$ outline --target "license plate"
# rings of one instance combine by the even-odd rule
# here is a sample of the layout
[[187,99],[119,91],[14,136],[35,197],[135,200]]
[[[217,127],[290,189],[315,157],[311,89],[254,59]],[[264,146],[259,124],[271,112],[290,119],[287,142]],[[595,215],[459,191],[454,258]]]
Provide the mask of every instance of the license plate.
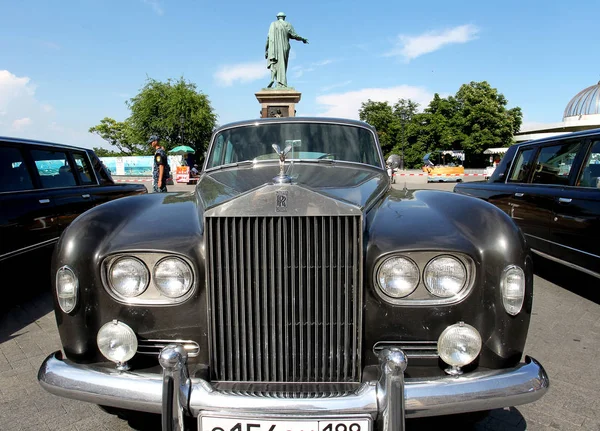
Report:
[[288,419],[279,417],[274,419],[255,419],[228,417],[207,416],[199,416],[199,431],[370,431],[370,420],[363,418],[349,419],[345,418],[341,419],[332,418],[324,419]]

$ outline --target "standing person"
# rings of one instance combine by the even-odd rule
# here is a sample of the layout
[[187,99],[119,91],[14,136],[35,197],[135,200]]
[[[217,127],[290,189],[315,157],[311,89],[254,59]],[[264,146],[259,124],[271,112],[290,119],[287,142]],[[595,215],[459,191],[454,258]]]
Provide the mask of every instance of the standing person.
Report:
[[286,16],[284,12],[277,13],[277,21],[272,22],[269,29],[265,51],[265,59],[267,59],[267,68],[271,70],[271,81],[267,87],[270,88],[275,83],[275,87],[287,87],[287,79],[286,74],[290,48],[289,39],[293,39],[301,41],[307,45],[308,40],[296,34],[292,25],[285,21]]
[[168,161],[166,153],[159,143],[159,138],[155,135],[151,135],[147,143],[151,144],[155,151],[153,167],[153,192],[167,192],[167,188],[166,186],[168,175]]

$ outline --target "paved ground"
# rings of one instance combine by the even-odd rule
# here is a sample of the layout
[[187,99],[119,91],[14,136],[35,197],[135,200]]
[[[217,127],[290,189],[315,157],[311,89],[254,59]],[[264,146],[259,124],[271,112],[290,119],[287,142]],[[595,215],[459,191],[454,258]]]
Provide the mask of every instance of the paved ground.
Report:
[[[547,394],[536,403],[503,410],[495,410],[482,417],[463,416],[409,421],[408,428],[412,430],[444,429],[501,430],[600,430],[600,370],[597,359],[600,355],[600,283],[593,278],[581,276],[568,269],[536,259],[535,294],[532,319],[526,353],[541,361],[550,376],[551,387]],[[128,421],[107,413],[97,406],[54,396],[41,389],[36,378],[40,364],[47,355],[60,348],[50,295],[43,293],[34,298],[11,307],[9,311],[0,317],[0,430],[58,430],[62,431],[107,430],[160,430],[160,417],[151,415],[141,415]],[[453,184],[428,184],[418,178],[406,183],[407,188],[433,188],[452,190]],[[170,187],[172,191],[192,190],[191,186],[178,185]],[[399,182],[396,187],[402,188],[405,184]],[[5,286],[5,292],[14,286]]]

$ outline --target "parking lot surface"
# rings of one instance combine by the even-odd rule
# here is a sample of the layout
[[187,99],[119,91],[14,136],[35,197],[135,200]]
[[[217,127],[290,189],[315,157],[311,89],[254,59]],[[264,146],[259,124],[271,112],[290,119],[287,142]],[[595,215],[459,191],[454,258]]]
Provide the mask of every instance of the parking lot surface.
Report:
[[[600,370],[597,359],[600,355],[600,284],[598,280],[536,258],[535,269],[533,314],[525,353],[539,360],[544,366],[550,377],[550,389],[542,399],[531,404],[488,412],[484,415],[470,415],[412,420],[408,421],[407,428],[413,430],[443,429],[504,430],[600,430]],[[127,420],[105,411],[98,406],[54,396],[43,390],[37,382],[37,370],[47,355],[61,348],[48,286],[40,286],[39,292],[30,299],[8,305],[7,310],[0,317],[0,430],[58,430],[62,431],[105,430],[160,430],[160,416],[141,414]],[[452,191],[454,183],[429,184],[420,177],[395,183],[395,188],[433,188]],[[193,186],[176,185],[169,187],[169,191],[193,191]],[[3,286],[5,293],[15,286]],[[195,430],[195,424],[192,420],[189,425]],[[150,188],[152,183],[144,182]]]

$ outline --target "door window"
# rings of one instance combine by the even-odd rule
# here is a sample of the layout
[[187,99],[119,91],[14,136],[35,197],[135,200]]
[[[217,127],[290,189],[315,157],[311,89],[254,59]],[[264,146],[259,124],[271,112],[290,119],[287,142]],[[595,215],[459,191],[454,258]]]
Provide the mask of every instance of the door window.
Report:
[[87,158],[84,154],[78,153],[73,153],[73,157],[78,170],[81,182],[85,185],[95,184],[95,180],[92,172]]
[[68,161],[67,153],[62,151],[40,150],[32,150],[31,154],[40,177],[43,188],[54,188],[75,186],[77,181]]
[[563,142],[557,145],[547,146],[541,148],[540,152],[535,165],[535,170],[532,183],[556,185],[569,185],[569,177],[575,158],[581,147],[581,141],[570,141],[568,142]]
[[32,182],[31,177],[20,150],[15,147],[0,147],[0,192],[7,192],[14,191],[29,190],[34,188]]
[[600,189],[600,141],[595,141],[592,145],[591,151],[586,161],[582,170],[580,182],[579,180],[578,184],[579,186],[584,187],[591,187]]
[[525,148],[527,149],[520,150],[516,157],[512,171],[508,179],[508,182],[527,182],[531,169],[534,155],[535,155],[536,148]]

